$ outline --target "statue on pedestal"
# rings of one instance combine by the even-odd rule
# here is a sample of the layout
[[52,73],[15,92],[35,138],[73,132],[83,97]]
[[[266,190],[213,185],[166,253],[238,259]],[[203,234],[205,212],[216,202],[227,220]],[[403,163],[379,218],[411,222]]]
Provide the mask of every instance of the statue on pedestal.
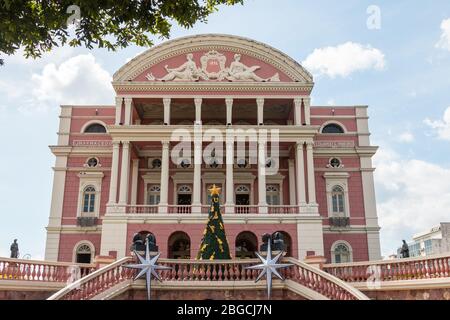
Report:
[[13,258],[17,259],[19,256],[19,249],[17,241],[17,239],[14,239],[14,242],[11,244],[10,249],[11,253],[10,257]]
[[405,240],[401,240],[403,241],[403,244],[401,248],[400,253],[402,258],[408,258],[410,257],[409,252],[409,248]]
[[139,233],[135,233],[133,237],[133,242],[131,248],[132,251],[145,251],[146,249],[146,243],[148,242],[150,252],[156,252],[158,251],[158,247],[156,244],[156,240],[155,236],[151,233],[150,233],[144,238],[143,239],[143,235]]

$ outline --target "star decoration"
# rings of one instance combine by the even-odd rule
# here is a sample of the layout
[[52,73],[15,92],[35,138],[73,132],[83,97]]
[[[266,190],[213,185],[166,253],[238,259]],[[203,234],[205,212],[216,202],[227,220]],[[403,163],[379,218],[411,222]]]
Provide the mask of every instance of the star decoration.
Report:
[[211,196],[215,195],[219,195],[221,190],[221,188],[217,187],[216,187],[215,183],[210,189],[207,190],[209,191]]
[[139,254],[135,250],[134,253],[138,258],[141,264],[135,264],[125,265],[126,268],[141,269],[141,270],[135,278],[134,281],[135,281],[139,278],[145,274],[146,278],[147,296],[149,301],[151,298],[151,284],[152,274],[157,280],[162,281],[159,275],[155,270],[171,270],[171,267],[157,265],[156,263],[161,253],[158,253],[155,257],[150,257],[149,245],[147,241],[146,248],[145,259]]
[[277,270],[277,269],[289,267],[294,264],[279,264],[277,263],[282,256],[284,252],[281,252],[272,259],[271,243],[271,239],[269,238],[268,242],[267,255],[266,259],[257,252],[254,252],[261,261],[261,264],[256,265],[248,267],[245,269],[262,270],[255,281],[258,282],[265,274],[267,285],[267,294],[269,300],[271,296],[272,282],[272,278],[273,274],[279,278],[280,280],[284,280]]

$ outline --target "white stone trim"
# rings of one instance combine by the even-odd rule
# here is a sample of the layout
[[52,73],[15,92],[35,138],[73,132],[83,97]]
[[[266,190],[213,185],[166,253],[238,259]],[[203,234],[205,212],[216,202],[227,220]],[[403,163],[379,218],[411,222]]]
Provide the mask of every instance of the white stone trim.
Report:
[[127,255],[127,246],[129,245],[127,242],[127,222],[125,221],[116,220],[105,217],[103,220],[101,238],[101,255],[106,257],[109,253],[109,251],[117,251],[117,258],[119,259]]
[[343,244],[347,246],[349,250],[350,260],[350,262],[353,262],[353,251],[352,247],[349,242],[348,242],[344,240],[337,240],[332,244],[330,249],[331,259],[332,263],[336,263],[335,259],[335,255],[334,255],[336,247],[340,244]]
[[321,217],[316,219],[306,220],[299,220],[297,223],[297,230],[298,252],[298,258],[300,261],[304,260],[308,251],[314,251],[316,256],[323,256],[324,254],[323,234],[322,225],[322,221]]
[[72,262],[76,263],[76,256],[78,247],[79,247],[82,245],[87,245],[90,247],[91,253],[91,259],[90,263],[93,263],[95,256],[95,247],[93,243],[91,241],[87,240],[81,240],[75,244],[72,250]]
[[[77,213],[77,217],[81,217],[88,216],[99,217],[99,212],[101,200],[102,180],[105,175],[101,172],[95,172],[90,171],[86,172],[81,172],[78,174],[79,180],[78,205]],[[83,204],[83,194],[86,187],[93,186],[95,189],[95,201],[94,212],[91,214],[82,212]]]
[[346,127],[343,123],[337,120],[333,119],[325,122],[320,126],[319,132],[320,134],[329,135],[336,135],[334,134],[321,133],[325,126],[326,126],[330,124],[336,124],[340,126],[343,130],[345,135],[350,133],[354,134],[357,132],[349,132]]
[[[91,135],[96,134],[94,135],[104,134],[102,135],[108,134],[108,130],[107,126],[109,126],[104,122],[98,119],[95,119],[88,121],[85,123],[83,125],[80,131],[81,134],[86,135]],[[106,133],[85,133],[85,131],[91,124],[99,124],[105,127]]]
[[160,172],[156,172],[154,173],[145,173],[147,174],[141,176],[144,182],[144,199],[143,204],[144,202],[147,206],[148,204],[148,186],[151,185],[159,185],[161,189],[160,183],[161,181],[161,174]]
[[332,206],[332,190],[335,186],[339,186],[343,189],[344,193],[344,217],[350,217],[350,206],[349,199],[348,180],[350,176],[347,172],[325,172],[323,176],[324,176],[326,185],[326,191],[328,211],[328,217],[334,217]]
[[58,137],[58,145],[69,145],[69,139],[71,123],[72,111],[72,107],[61,107],[60,118]]

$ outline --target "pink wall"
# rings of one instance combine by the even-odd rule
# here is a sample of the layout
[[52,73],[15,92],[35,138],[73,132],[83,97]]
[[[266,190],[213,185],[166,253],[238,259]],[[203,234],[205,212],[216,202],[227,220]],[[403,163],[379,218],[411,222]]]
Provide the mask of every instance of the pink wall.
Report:
[[[142,231],[147,231],[151,232],[155,235],[159,249],[162,253],[161,257],[167,257],[168,249],[168,242],[170,235],[178,231],[183,231],[189,235],[191,242],[191,258],[195,258],[198,251],[205,226],[207,217],[205,215],[205,224],[128,224],[127,247],[128,249],[132,242],[132,238],[135,233]],[[258,240],[258,250],[261,243],[261,236],[265,233],[272,233],[276,231],[283,231],[289,234],[291,238],[292,244],[291,252],[294,257],[297,257],[298,250],[297,241],[297,228],[296,224],[225,224],[225,229],[232,256],[235,254],[235,241],[238,234],[244,231],[250,231],[254,233]]]
[[334,233],[332,234],[324,234],[324,243],[325,257],[327,258],[327,262],[331,263],[331,248],[334,242],[341,240],[347,241],[352,247],[353,261],[357,262],[358,261],[365,261],[369,260],[367,238],[366,233],[356,234]]
[[74,249],[76,245],[79,241],[85,240],[89,241],[94,245],[95,249],[95,255],[99,255],[100,251],[100,247],[101,235],[99,234],[90,234],[80,233],[78,234],[61,234],[60,236],[58,261],[69,262],[73,262],[73,255]]

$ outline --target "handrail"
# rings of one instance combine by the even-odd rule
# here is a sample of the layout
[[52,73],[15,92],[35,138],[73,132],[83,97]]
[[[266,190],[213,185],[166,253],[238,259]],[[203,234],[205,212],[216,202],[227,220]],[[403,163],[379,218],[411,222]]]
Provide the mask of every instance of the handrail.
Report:
[[59,283],[66,282],[73,277],[84,277],[95,269],[95,266],[90,264],[79,264],[63,262],[50,262],[46,261],[30,260],[7,258],[0,258],[0,280],[16,280],[29,281],[52,282],[57,282]]
[[328,264],[323,266],[323,270],[347,282],[362,282],[371,279],[379,281],[411,280],[450,277],[450,254],[446,253],[427,257],[374,261],[359,262],[340,264]]
[[445,253],[426,256],[416,257],[405,258],[401,258],[385,260],[360,261],[360,262],[337,263],[334,263],[324,264],[324,267],[343,267],[350,266],[369,265],[390,264],[394,263],[409,262],[416,262],[428,260],[432,259],[450,257],[450,252]]
[[97,278],[101,278],[105,273],[118,267],[122,266],[126,263],[130,262],[133,259],[130,257],[125,257],[118,260],[97,270],[82,278],[70,284],[64,288],[52,295],[46,300],[59,300],[70,294],[75,292],[82,288],[82,286],[92,280]]
[[17,263],[38,264],[44,265],[59,266],[72,266],[77,265],[81,267],[95,267],[95,265],[93,264],[76,263],[68,262],[53,261],[39,260],[18,259],[14,258],[0,257],[0,262],[12,262]]
[[317,268],[312,266],[293,258],[289,257],[284,260],[289,262],[299,267],[299,268],[307,270],[317,275],[328,282],[328,285],[332,284],[332,285],[336,291],[334,295],[327,292],[330,288],[327,289],[322,287],[322,290],[315,290],[320,293],[332,299],[336,299],[336,294],[338,295],[338,299],[347,299],[366,300],[370,299],[360,291],[352,286],[337,278]]
[[[245,268],[260,261],[255,259],[231,260],[193,260],[171,259],[160,259],[158,264],[172,268],[158,271],[163,280],[172,283],[191,282],[212,282],[249,281],[254,281],[259,273],[255,270]],[[125,257],[107,266],[102,268],[75,282],[51,296],[49,300],[63,299],[68,300],[80,300],[91,299],[111,288],[125,281],[132,279],[135,274],[135,270],[124,268],[124,265],[131,261],[132,257]],[[359,299],[364,300],[368,298],[356,289],[336,278],[318,269],[301,262],[293,258],[284,259],[294,265],[280,271],[287,279],[293,281],[330,299]]]

